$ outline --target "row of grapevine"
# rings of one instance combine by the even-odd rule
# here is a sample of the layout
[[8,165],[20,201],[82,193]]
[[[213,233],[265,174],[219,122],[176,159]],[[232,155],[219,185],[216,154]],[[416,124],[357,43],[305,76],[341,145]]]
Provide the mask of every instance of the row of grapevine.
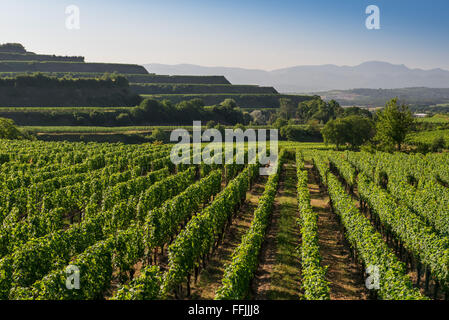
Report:
[[216,247],[224,232],[226,223],[230,224],[233,215],[245,199],[246,193],[249,189],[251,183],[258,174],[258,165],[249,165],[246,169],[241,172],[235,179],[231,181],[221,193],[215,198],[213,202],[200,213],[193,217],[169,247],[169,262],[168,271],[164,274],[164,278],[162,288],[162,294],[164,295],[176,289],[176,287],[185,281],[190,282],[190,276],[194,269],[199,267],[200,262],[205,261],[213,248]]
[[[122,194],[106,192],[102,195],[101,184],[95,184],[91,185],[86,183],[86,189],[70,190],[66,190],[53,194],[54,198],[46,198],[45,202],[46,203],[45,210],[35,212],[23,218],[18,210],[12,210],[7,217],[0,228],[0,257],[14,251],[16,247],[20,247],[29,239],[42,237],[49,233],[63,229],[64,225],[64,218],[70,209],[83,209],[87,207],[85,215],[90,215],[100,209],[93,210],[92,208],[98,207],[98,202],[109,203],[107,200],[112,198],[117,201],[127,198],[132,194],[136,194],[146,189],[154,183],[167,177],[168,172],[165,168],[151,173],[147,176],[129,180],[122,184],[121,190],[126,190]],[[88,206],[89,202],[94,204],[94,206]],[[141,181],[137,185],[136,181]],[[129,185],[129,189],[125,187]],[[111,186],[112,190],[115,187]]]
[[[3,205],[1,209],[0,218],[5,216],[16,207],[22,217],[30,213],[42,210],[42,208],[49,209],[48,205],[53,202],[53,208],[64,206],[55,204],[55,199],[59,199],[72,194],[76,196],[85,195],[86,191],[92,193],[102,191],[98,188],[105,188],[104,184],[109,182],[114,183],[114,180],[108,179],[111,175],[120,173],[118,177],[121,182],[137,176],[131,169],[125,172],[119,172],[120,168],[117,165],[113,164],[100,170],[85,172],[74,176],[69,174],[55,180],[48,180],[28,186],[2,193],[1,198]],[[65,201],[73,206],[78,202],[77,199],[69,199]],[[96,187],[94,192],[89,190]],[[139,171],[139,175],[146,173]]]
[[[448,263],[447,263],[449,239],[447,235],[448,217],[447,208],[444,204],[444,194],[438,194],[436,190],[445,188],[427,175],[421,175],[417,188],[409,182],[410,176],[410,163],[405,163],[404,156],[381,155],[384,161],[378,164],[375,171],[387,174],[386,187],[391,193],[385,191],[363,173],[359,175],[358,183],[362,206],[370,208],[370,213],[376,224],[381,224],[388,240],[395,239],[399,241],[392,241],[396,246],[401,257],[403,247],[412,255],[419,279],[424,270],[426,276],[426,289],[428,285],[429,273],[438,281],[437,286],[441,284],[446,292],[447,286]],[[364,155],[350,153],[349,157],[352,163],[357,167],[359,163],[363,162]],[[428,184],[438,187],[427,189],[423,186]],[[440,205],[435,200],[435,196],[440,196]],[[409,261],[411,266],[413,261]]]
[[308,188],[308,173],[305,168],[303,158],[301,152],[297,152],[296,156],[297,174],[297,190],[298,206],[300,217],[297,222],[300,228],[302,240],[300,250],[301,255],[302,279],[302,286],[304,290],[304,298],[308,300],[326,300],[330,299],[330,291],[329,284],[326,280],[326,275],[327,267],[322,267],[322,258],[319,251],[318,236],[318,214],[312,210],[310,194]]
[[351,198],[346,193],[338,179],[329,171],[326,158],[317,154],[313,159],[323,182],[326,186],[331,199],[332,207],[338,215],[346,231],[346,237],[355,251],[358,255],[365,266],[370,267],[374,270],[377,268],[379,276],[379,287],[378,294],[381,299],[395,300],[412,299],[424,299],[418,290],[413,288],[411,281],[405,273],[405,267],[397,258],[384,241],[381,236],[374,228],[366,217],[361,214],[354,204]]
[[383,225],[388,228],[388,232],[391,232],[418,261],[428,268],[433,276],[446,288],[448,287],[449,273],[449,238],[439,235],[430,227],[420,217],[403,205],[398,205],[393,197],[361,173],[358,179],[358,188],[362,201],[367,204]]
[[217,290],[215,299],[219,300],[228,299],[243,299],[247,296],[250,285],[258,265],[259,255],[271,214],[278,185],[279,177],[285,156],[285,150],[279,156],[277,171],[268,178],[263,195],[259,199],[259,203],[254,213],[254,217],[248,230],[242,238],[241,244],[235,250],[232,255],[232,261],[226,268],[224,274],[221,287]]
[[[11,292],[10,297],[17,299],[93,299],[100,297],[107,288],[110,283],[113,269],[117,269],[121,275],[132,270],[132,266],[145,256],[145,252],[149,252],[150,248],[146,247],[145,234],[145,226],[134,223],[132,223],[125,229],[118,231],[104,227],[103,234],[109,234],[108,238],[95,244],[90,247],[70,263],[77,266],[82,256],[83,258],[80,269],[81,279],[81,287],[86,286],[85,290],[77,293],[70,292],[70,290],[65,289],[63,279],[67,278],[65,274],[65,268],[55,270],[28,288],[20,287],[15,287]],[[197,185],[202,186],[202,190],[212,189],[216,188],[217,180],[221,182],[221,172],[213,172],[210,176],[203,178]],[[131,282],[133,283],[141,283],[147,274],[145,272]],[[106,221],[111,219],[110,211],[100,215]],[[129,221],[136,221],[137,210],[134,204],[134,216],[130,217]],[[162,206],[164,207],[168,205],[173,201],[169,200]],[[198,189],[190,189],[190,192],[198,191]],[[206,184],[213,187],[206,188]],[[194,194],[190,194],[191,199]],[[92,278],[96,280],[95,284]],[[89,263],[85,262],[88,259]]]
[[[53,267],[59,263],[65,264],[71,257],[83,251],[89,246],[103,238],[113,230],[128,227],[132,220],[137,218],[137,209],[136,202],[141,201],[150,203],[155,207],[176,194],[186,189],[195,179],[195,169],[192,168],[156,183],[148,188],[144,185],[139,189],[134,188],[134,194],[125,193],[115,199],[114,206],[108,210],[93,211],[86,219],[65,231],[59,231],[37,239],[33,239],[14,251],[12,255],[4,258],[5,262],[9,260],[13,263],[4,267],[11,269],[9,273],[12,277],[1,278],[0,283],[4,283],[5,288],[13,286],[27,286],[43,276]],[[141,193],[140,200],[133,197],[133,195]]]
[[[371,175],[361,166],[366,160],[367,156],[363,154],[348,153],[348,159],[358,170],[366,174],[372,179],[383,185],[395,199],[407,206],[410,210],[416,213],[430,226],[434,228],[436,232],[444,236],[449,236],[449,190],[427,175],[418,175],[410,172],[410,167],[416,167],[424,164],[415,163],[410,160],[407,162],[403,156],[382,155],[382,161],[378,161],[378,163],[373,171],[377,174]],[[340,170],[343,168],[344,162],[337,163],[334,158],[332,160]],[[419,179],[417,182],[416,177]]]
[[153,248],[162,247],[172,238],[178,233],[180,228],[189,221],[192,215],[199,209],[201,205],[207,204],[213,196],[217,194],[221,188],[222,174],[221,170],[215,170],[208,176],[189,187],[179,195],[164,203],[164,205],[152,210],[147,206],[139,206],[138,211],[149,212],[145,220],[145,238],[148,248],[153,249]]

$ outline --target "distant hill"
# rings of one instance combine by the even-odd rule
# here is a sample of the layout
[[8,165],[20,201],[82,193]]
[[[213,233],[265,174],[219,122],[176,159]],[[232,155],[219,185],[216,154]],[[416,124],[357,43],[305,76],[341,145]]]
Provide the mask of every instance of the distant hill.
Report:
[[347,90],[357,88],[363,88],[376,89],[380,88],[387,89],[415,87],[444,88],[449,87],[449,71],[441,69],[424,70],[420,69],[411,69],[403,65],[396,65],[385,62],[371,61],[355,66],[321,65],[315,66],[298,66],[270,71],[220,67],[207,67],[186,64],[176,65],[150,64],[144,65],[150,73],[177,75],[183,74],[200,75],[223,75],[233,84],[250,84],[268,86],[274,86],[279,92],[290,93],[299,93],[334,90]]
[[334,99],[342,105],[352,105],[372,107],[383,106],[385,102],[393,98],[397,97],[401,103],[402,103],[414,106],[428,106],[449,103],[449,88],[434,88],[417,87],[413,88],[393,89],[363,89],[341,90],[336,90],[321,92],[316,92],[315,94],[320,96],[325,100],[329,100]]

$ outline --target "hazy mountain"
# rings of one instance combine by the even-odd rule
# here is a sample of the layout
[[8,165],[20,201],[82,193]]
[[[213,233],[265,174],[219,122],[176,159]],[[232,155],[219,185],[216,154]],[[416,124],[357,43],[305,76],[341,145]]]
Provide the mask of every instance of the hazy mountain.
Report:
[[225,75],[232,84],[253,84],[267,86],[274,86],[279,92],[293,92],[297,93],[332,90],[344,90],[356,88],[382,88],[386,89],[412,87],[421,87],[444,88],[449,87],[449,71],[441,69],[424,70],[420,69],[411,69],[403,65],[396,65],[384,62],[372,61],[363,63],[357,66],[342,66],[330,65],[308,66],[299,66],[269,71],[238,68],[216,67],[207,67],[187,64],[175,65],[149,64],[145,66],[150,73],[177,75]]

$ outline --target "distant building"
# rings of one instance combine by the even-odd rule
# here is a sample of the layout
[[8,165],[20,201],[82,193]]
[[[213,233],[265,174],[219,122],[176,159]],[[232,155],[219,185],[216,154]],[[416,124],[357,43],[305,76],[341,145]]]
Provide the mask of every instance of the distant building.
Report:
[[416,113],[412,115],[416,118],[424,118],[428,116],[428,114],[422,113]]

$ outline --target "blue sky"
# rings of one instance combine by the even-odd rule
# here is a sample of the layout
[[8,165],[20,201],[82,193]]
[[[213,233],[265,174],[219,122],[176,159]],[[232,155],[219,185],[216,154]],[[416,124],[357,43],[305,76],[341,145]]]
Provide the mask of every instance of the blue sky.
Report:
[[[426,69],[435,68],[449,69],[449,0],[316,0],[312,1],[234,0],[126,0],[73,0],[69,1],[53,0],[2,0],[0,8],[0,42],[22,42],[30,51],[66,55],[84,55],[89,62],[97,61],[129,63],[159,63],[170,64],[187,63],[203,65],[254,68],[269,70],[298,65],[336,64],[341,65],[355,65],[365,61],[378,60]],[[72,4],[80,8],[81,30],[66,30],[65,25],[65,7]],[[381,30],[366,30],[365,25],[365,8],[369,5],[376,5],[380,8]]]

